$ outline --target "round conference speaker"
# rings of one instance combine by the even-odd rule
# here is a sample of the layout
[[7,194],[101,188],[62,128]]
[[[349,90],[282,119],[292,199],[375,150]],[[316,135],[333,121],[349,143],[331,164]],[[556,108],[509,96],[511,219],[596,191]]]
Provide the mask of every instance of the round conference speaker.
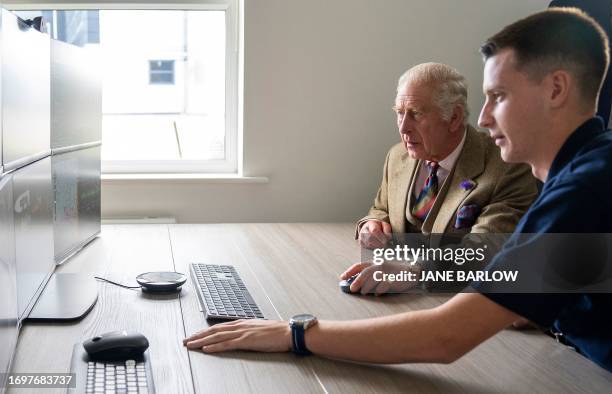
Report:
[[143,291],[150,292],[177,292],[181,290],[181,286],[186,282],[187,278],[184,274],[176,272],[147,272],[137,276],[136,280],[141,287]]

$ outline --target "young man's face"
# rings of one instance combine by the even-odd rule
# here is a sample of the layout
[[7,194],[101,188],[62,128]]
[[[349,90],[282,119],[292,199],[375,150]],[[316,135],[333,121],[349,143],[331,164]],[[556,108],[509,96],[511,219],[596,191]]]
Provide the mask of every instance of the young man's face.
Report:
[[489,129],[490,134],[500,148],[502,159],[507,162],[520,162],[533,164],[540,146],[543,142],[542,132],[544,115],[544,92],[539,83],[529,80],[527,75],[517,69],[514,49],[504,49],[488,59],[485,64],[484,70],[483,91],[486,98],[479,119],[479,126]]

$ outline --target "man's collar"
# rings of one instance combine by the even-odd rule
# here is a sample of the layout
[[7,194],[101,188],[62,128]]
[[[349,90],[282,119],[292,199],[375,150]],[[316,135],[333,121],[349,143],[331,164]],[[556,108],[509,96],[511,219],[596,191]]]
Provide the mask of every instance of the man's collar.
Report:
[[586,121],[573,132],[567,139],[555,157],[549,170],[547,180],[552,178],[560,172],[562,168],[570,162],[583,147],[586,143],[597,135],[603,133],[605,129],[603,120],[599,117],[594,117]]
[[452,169],[460,154],[465,143],[466,138],[467,134],[467,126],[464,130],[463,136],[460,142],[454,150],[444,159],[438,162],[440,167],[450,172]]

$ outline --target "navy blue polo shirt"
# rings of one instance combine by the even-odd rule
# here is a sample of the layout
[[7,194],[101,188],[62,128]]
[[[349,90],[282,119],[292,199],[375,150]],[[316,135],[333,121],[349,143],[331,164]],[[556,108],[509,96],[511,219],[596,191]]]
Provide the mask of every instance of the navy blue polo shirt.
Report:
[[[546,233],[612,233],[612,133],[606,130],[601,118],[596,117],[587,121],[571,134],[554,159],[540,195],[520,221],[511,237],[502,250],[488,266],[488,270],[519,268],[521,263],[508,258],[520,249],[529,246],[522,241],[536,241]],[[612,293],[581,294],[577,293],[557,294],[499,294],[487,291],[487,284],[475,281],[471,286],[498,304],[542,326],[561,333],[583,354],[612,373]]]

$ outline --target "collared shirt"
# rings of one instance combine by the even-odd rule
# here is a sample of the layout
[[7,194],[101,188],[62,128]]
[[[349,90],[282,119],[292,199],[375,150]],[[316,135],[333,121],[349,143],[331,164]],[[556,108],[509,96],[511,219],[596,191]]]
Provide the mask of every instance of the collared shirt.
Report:
[[[465,129],[462,139],[455,149],[444,159],[438,162],[439,166],[437,173],[438,181],[438,185],[442,185],[449,174],[452,170],[463,148],[467,134],[467,128]],[[425,164],[426,160],[422,160],[418,171],[419,171],[413,191],[414,196],[417,197],[424,185],[426,180],[429,175],[429,169]]]
[[[612,132],[606,132],[601,118],[592,118],[584,123],[569,137],[555,157],[540,195],[520,221],[515,231],[502,250],[489,265],[488,270],[520,269],[524,262],[512,257],[529,250],[530,245],[544,241],[545,233],[612,233],[612,152]],[[543,327],[550,328],[560,333],[583,354],[607,370],[612,372],[612,293],[544,293],[530,294],[522,293],[506,294],[493,292],[486,282],[473,282],[472,286],[488,298]],[[574,261],[576,265],[586,266],[580,261]],[[545,267],[548,262],[540,262]]]

